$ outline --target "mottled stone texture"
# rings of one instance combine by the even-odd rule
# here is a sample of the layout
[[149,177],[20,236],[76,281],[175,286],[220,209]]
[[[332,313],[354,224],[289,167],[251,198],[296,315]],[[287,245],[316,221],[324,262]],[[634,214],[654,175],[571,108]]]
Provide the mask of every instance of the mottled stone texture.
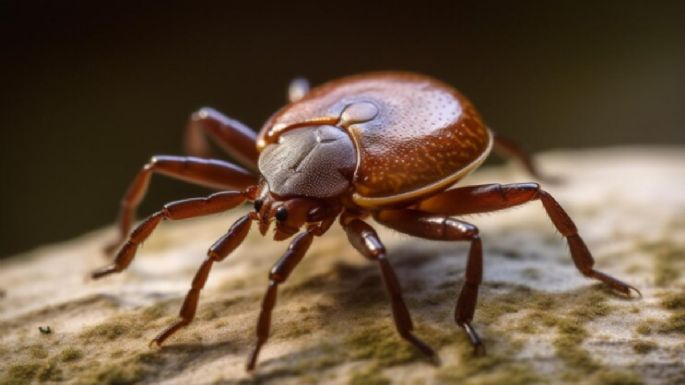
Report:
[[[620,148],[546,153],[538,158],[544,171],[564,178],[563,184],[546,187],[570,213],[597,259],[597,268],[632,283],[643,292],[643,299],[623,299],[576,272],[562,238],[555,232],[538,201],[506,212],[465,218],[481,227],[485,256],[485,277],[474,324],[485,339],[488,356],[472,357],[466,339],[452,321],[452,312],[465,267],[466,244],[422,241],[380,230],[400,279],[419,335],[437,349],[443,364],[437,366],[427,362],[396,335],[378,271],[351,248],[338,227],[316,242],[309,254],[282,289],[274,315],[271,340],[265,346],[256,372],[249,376],[243,368],[252,343],[259,302],[267,283],[267,271],[287,245],[262,238],[254,231],[242,247],[215,268],[202,295],[196,321],[169,340],[164,349],[149,349],[147,344],[175,315],[207,248],[241,213],[235,212],[197,220],[163,224],[140,251],[129,271],[94,283],[85,278],[89,271],[107,262],[99,251],[114,229],[101,230],[61,244],[48,246],[0,262],[0,384],[42,383],[281,384],[532,384],[536,383],[599,384],[685,384],[685,152],[683,148]],[[530,180],[516,166],[484,168],[461,183],[518,182]],[[50,326],[50,333],[40,333],[40,326]]]

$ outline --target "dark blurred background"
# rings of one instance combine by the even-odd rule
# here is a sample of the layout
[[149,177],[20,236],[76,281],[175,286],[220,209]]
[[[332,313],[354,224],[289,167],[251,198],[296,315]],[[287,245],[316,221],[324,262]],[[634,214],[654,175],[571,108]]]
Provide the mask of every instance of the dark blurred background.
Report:
[[[315,84],[343,75],[372,70],[401,69],[426,73],[453,84],[474,101],[491,127],[518,140],[532,152],[550,149],[633,144],[681,144],[685,142],[685,2],[629,1],[475,1],[391,3],[387,4],[345,2],[270,5],[264,2],[99,2],[88,1],[48,2],[17,1],[0,4],[1,64],[0,144],[2,196],[0,257],[46,243],[71,237],[113,222],[121,196],[135,172],[154,154],[181,154],[182,129],[191,111],[208,104],[258,129],[265,119],[284,102],[286,85],[293,76],[304,75]],[[140,214],[148,214],[167,200],[206,194],[201,190],[156,176]]]

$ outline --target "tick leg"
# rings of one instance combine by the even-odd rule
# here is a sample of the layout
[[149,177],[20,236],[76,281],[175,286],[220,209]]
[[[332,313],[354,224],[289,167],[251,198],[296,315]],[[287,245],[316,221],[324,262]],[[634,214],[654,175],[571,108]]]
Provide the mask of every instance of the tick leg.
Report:
[[454,318],[456,323],[464,329],[474,347],[476,353],[484,353],[484,348],[481,339],[471,324],[474,315],[479,286],[482,280],[482,246],[477,227],[471,224],[443,215],[433,215],[414,210],[385,210],[377,213],[373,216],[378,222],[403,233],[428,239],[436,240],[467,241],[471,243],[465,275],[465,281],[460,293],[455,309]]
[[548,177],[541,174],[529,155],[515,142],[507,138],[493,132],[494,143],[494,147],[497,152],[512,158],[517,159],[530,175],[540,180],[553,183],[558,182],[557,178]]
[[218,160],[204,159],[192,157],[164,156],[155,156],[142,168],[133,180],[121,201],[118,220],[119,230],[119,238],[107,246],[106,251],[111,252],[125,240],[135,219],[136,211],[146,192],[153,173],[157,173],[211,188],[220,189],[243,189],[257,183],[257,178],[249,172],[230,163]]
[[278,285],[286,280],[292,271],[301,260],[312,243],[313,235],[309,232],[303,232],[294,238],[290,244],[288,249],[272,268],[269,275],[269,284],[265,295],[263,299],[256,330],[257,340],[255,347],[249,358],[247,365],[247,370],[250,371],[254,369],[261,347],[268,340],[271,323],[271,314],[276,301]]
[[186,326],[191,323],[196,313],[200,292],[204,286],[208,277],[213,263],[222,261],[242,243],[250,230],[251,220],[249,213],[237,220],[230,228],[227,233],[214,243],[207,252],[207,257],[198,270],[192,282],[191,288],[187,293],[179,314],[180,319],[176,322],[168,327],[153,339],[150,343],[160,345],[179,329]]
[[636,288],[606,274],[593,269],[594,260],[590,252],[579,234],[575,225],[569,216],[554,198],[535,183],[519,183],[506,185],[494,184],[469,186],[446,191],[424,201],[418,204],[416,208],[422,211],[433,213],[440,213],[450,215],[461,215],[494,211],[515,206],[535,200],[541,200],[548,216],[556,228],[567,240],[575,266],[580,272],[586,276],[600,280],[615,290],[629,296],[631,289],[641,295]]
[[386,257],[386,252],[384,247],[373,228],[361,220],[355,219],[343,225],[350,242],[363,256],[370,260],[377,262],[382,274],[383,280],[390,297],[393,316],[397,330],[402,338],[413,344],[423,353],[429,357],[435,357],[435,353],[428,345],[412,334],[413,324],[408,310],[403,299],[400,285],[393,269]]
[[92,273],[92,278],[96,279],[112,273],[119,272],[125,269],[131,262],[134,257],[139,245],[148,238],[160,222],[164,219],[177,220],[207,215],[224,211],[231,209],[244,202],[246,199],[245,193],[234,191],[216,193],[205,198],[195,198],[178,201],[167,204],[159,211],[150,216],[136,227],[131,233],[127,241],[119,250],[112,264],[97,270]]
[[296,102],[302,99],[309,91],[310,86],[308,81],[305,78],[299,77],[292,80],[289,85],[288,90],[288,100],[292,103]]
[[208,156],[210,152],[207,138],[212,139],[217,145],[243,165],[252,170],[257,171],[258,153],[256,147],[257,133],[237,120],[232,119],[209,107],[205,107],[192,114],[187,125],[184,141],[184,147],[189,154],[197,156]]

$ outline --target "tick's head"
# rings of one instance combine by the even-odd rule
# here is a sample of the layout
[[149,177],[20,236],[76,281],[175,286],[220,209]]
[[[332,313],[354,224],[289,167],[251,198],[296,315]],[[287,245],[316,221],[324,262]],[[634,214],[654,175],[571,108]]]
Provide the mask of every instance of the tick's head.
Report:
[[349,135],[338,127],[327,125],[317,125],[291,129],[281,134],[276,142],[268,145],[261,151],[258,164],[260,172],[268,186],[270,192],[282,197],[303,197],[321,199],[327,199],[341,195],[351,189],[351,182],[357,162],[357,153]]
[[259,224],[260,234],[265,235],[269,228],[272,222],[275,222],[274,235],[274,240],[280,241],[288,238],[300,231],[303,226],[316,224],[328,218],[332,215],[337,215],[336,205],[332,202],[318,199],[301,197],[289,198],[282,198],[269,192],[268,186],[263,185],[263,190],[259,197],[254,202],[254,207],[256,219]]
[[274,240],[287,239],[301,229],[304,225],[313,226],[337,214],[336,207],[340,207],[340,197],[351,190],[351,181],[357,160],[356,151],[348,134],[337,127],[325,125],[303,127],[290,130],[281,134],[276,143],[269,144],[262,150],[259,160],[259,169],[263,178],[255,204],[255,215],[259,223],[260,232],[265,235],[272,222],[276,222]]

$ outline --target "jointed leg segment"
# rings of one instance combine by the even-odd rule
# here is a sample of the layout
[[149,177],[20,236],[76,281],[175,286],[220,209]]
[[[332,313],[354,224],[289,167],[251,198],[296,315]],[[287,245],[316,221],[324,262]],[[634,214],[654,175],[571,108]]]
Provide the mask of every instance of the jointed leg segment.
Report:
[[309,91],[309,82],[305,78],[299,77],[292,80],[289,85],[288,90],[288,101],[292,103],[296,102],[302,99]]
[[230,118],[211,108],[205,107],[192,114],[187,126],[184,144],[187,152],[192,155],[199,156],[208,156],[210,151],[207,138],[211,139],[225,151],[245,166],[252,170],[257,170],[258,153],[256,147],[257,133],[237,120]]
[[393,316],[397,330],[401,337],[413,344],[423,353],[430,357],[434,357],[434,351],[425,343],[412,334],[413,324],[411,320],[409,312],[404,302],[400,286],[394,271],[391,266],[386,257],[385,249],[373,228],[361,220],[357,219],[353,219],[348,223],[343,225],[350,242],[362,255],[370,260],[377,262],[382,274],[384,284],[390,297]]
[[155,229],[160,222],[164,219],[176,220],[212,214],[228,210],[244,202],[247,198],[244,192],[230,191],[213,194],[206,198],[196,198],[183,200],[170,203],[165,205],[163,209],[153,214],[145,220],[132,231],[128,239],[118,252],[116,256],[113,264],[97,270],[92,273],[92,278],[99,278],[109,274],[122,271],[128,266],[134,257],[138,247]]
[[107,252],[112,251],[125,240],[135,218],[136,211],[146,192],[153,173],[157,173],[211,188],[224,189],[243,189],[257,183],[257,178],[249,172],[228,162],[190,157],[166,156],[155,156],[147,163],[136,176],[122,199],[119,215],[119,239],[107,246]]
[[493,184],[464,187],[446,191],[422,202],[417,205],[417,209],[425,212],[452,215],[461,215],[494,211],[511,207],[535,200],[541,200],[547,214],[556,228],[566,239],[575,265],[582,274],[599,280],[629,297],[631,289],[640,294],[636,288],[606,274],[593,269],[594,259],[578,232],[576,226],[568,215],[554,198],[535,183],[519,183],[506,185]]
[[551,182],[557,182],[556,178],[545,177],[541,174],[528,154],[515,142],[496,133],[493,133],[494,139],[494,147],[496,151],[502,154],[518,160],[527,172],[534,177],[540,180]]
[[268,340],[271,323],[271,314],[276,302],[278,285],[286,281],[290,274],[301,260],[312,243],[313,235],[309,232],[303,232],[295,237],[284,254],[271,269],[269,276],[269,285],[262,302],[262,307],[259,315],[256,332],[257,336],[257,342],[247,364],[247,370],[253,370],[262,346]]
[[473,318],[477,301],[478,289],[482,279],[483,262],[482,257],[482,246],[477,227],[470,224],[444,215],[431,215],[417,210],[389,210],[381,211],[374,216],[377,221],[387,226],[403,233],[433,240],[462,240],[471,242],[465,274],[465,280],[455,308],[454,318],[456,323],[464,329],[477,353],[483,353],[484,349],[481,339],[471,325]]
[[208,251],[207,257],[198,270],[192,282],[191,288],[187,293],[179,314],[180,318],[178,321],[168,327],[152,340],[151,344],[161,345],[167,339],[179,329],[189,324],[193,319],[195,315],[199,299],[200,292],[204,286],[208,277],[213,263],[222,261],[224,259],[242,243],[249,232],[252,220],[249,215],[245,215],[233,224],[226,234],[214,243]]

